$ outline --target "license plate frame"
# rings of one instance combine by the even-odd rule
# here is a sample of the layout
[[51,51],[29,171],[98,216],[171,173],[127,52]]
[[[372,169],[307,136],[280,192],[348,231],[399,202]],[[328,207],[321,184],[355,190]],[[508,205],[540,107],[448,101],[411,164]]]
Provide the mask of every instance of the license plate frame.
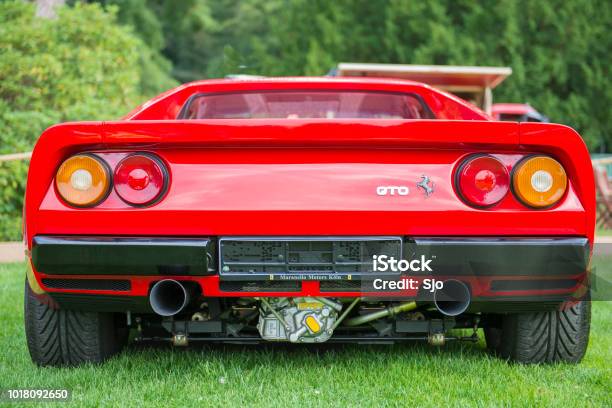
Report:
[[[399,236],[330,236],[326,237],[310,236],[291,237],[281,236],[228,236],[219,238],[218,247],[218,268],[221,280],[243,281],[248,280],[316,280],[356,280],[366,276],[372,276],[372,255],[386,255],[401,259],[403,254],[403,238]],[[355,262],[355,247],[359,247],[359,261]],[[238,260],[241,250],[247,253],[242,260]],[[348,261],[341,258],[347,253]]]

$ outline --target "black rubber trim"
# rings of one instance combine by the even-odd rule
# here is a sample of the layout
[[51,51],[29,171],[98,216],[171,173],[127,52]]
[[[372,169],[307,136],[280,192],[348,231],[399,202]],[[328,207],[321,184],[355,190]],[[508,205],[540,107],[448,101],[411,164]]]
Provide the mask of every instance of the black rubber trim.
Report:
[[321,281],[319,285],[320,285],[320,292],[358,292],[362,291],[362,282],[358,280],[330,280],[326,281]]
[[32,258],[35,270],[50,275],[156,275],[167,276],[190,275],[210,275],[215,273],[215,260],[216,245],[208,238],[153,238],[82,236],[37,236],[33,238]]
[[526,297],[498,298],[496,297],[488,300],[482,299],[474,299],[470,305],[467,312],[472,313],[502,314],[515,313],[524,313],[544,311],[558,310],[563,303],[572,299],[567,295],[557,295],[554,297],[548,297],[544,298],[539,296]]
[[529,280],[496,280],[491,283],[491,291],[511,291],[534,290],[549,290],[570,289],[576,286],[579,282],[573,279],[551,279],[547,280],[541,279],[534,280],[533,278]]
[[[36,236],[33,240],[32,259],[36,270],[49,275],[93,274],[102,275],[156,275],[160,276],[201,275],[212,275],[216,273],[216,239],[205,238],[115,237],[85,236]],[[586,238],[576,237],[563,238],[495,237],[466,238],[458,237],[428,237],[403,240],[403,259],[414,259],[423,256],[434,259],[431,264],[433,271],[422,274],[437,276],[498,276],[502,275],[517,276],[573,276],[586,273],[591,246]]]
[[588,266],[590,247],[588,240],[580,237],[560,238],[497,237],[463,238],[432,237],[428,238],[416,238],[404,243],[404,259],[413,259],[422,256],[433,259],[431,265],[433,272],[428,273],[436,276],[498,276],[502,275],[517,276],[564,276],[585,274]]
[[298,292],[302,290],[302,283],[298,281],[221,281],[219,285],[220,290],[226,292]]
[[74,310],[94,312],[125,312],[127,311],[141,313],[153,313],[149,303],[148,297],[144,296],[99,295],[93,294],[52,293],[48,295],[56,302],[60,309]]
[[55,278],[43,278],[42,281],[43,285],[49,288],[58,289],[83,290],[96,290],[119,291],[129,291],[131,288],[131,282],[128,280],[104,279],[77,279]]

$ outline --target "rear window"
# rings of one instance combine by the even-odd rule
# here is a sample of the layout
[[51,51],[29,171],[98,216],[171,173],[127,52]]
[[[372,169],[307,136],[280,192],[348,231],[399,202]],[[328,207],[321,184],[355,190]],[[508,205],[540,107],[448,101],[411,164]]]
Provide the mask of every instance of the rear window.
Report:
[[413,94],[361,91],[257,91],[259,92],[210,94],[197,94],[188,100],[179,115],[179,119],[255,119],[259,118],[280,119],[333,119],[340,118],[355,119],[359,118],[390,119],[430,119],[434,116],[419,96]]

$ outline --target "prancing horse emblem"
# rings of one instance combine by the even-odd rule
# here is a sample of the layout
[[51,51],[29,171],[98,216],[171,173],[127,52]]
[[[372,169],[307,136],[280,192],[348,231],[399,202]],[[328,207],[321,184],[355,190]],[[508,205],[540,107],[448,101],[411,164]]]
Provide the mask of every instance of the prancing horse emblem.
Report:
[[416,186],[422,188],[424,191],[427,197],[434,192],[434,184],[427,175],[422,175],[422,180],[416,184]]

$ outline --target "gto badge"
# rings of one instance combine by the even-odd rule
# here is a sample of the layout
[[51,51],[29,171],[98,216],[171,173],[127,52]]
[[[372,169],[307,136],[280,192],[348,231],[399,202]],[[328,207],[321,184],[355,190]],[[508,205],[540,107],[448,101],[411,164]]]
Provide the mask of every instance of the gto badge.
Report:
[[421,176],[422,180],[420,182],[416,183],[416,186],[423,189],[427,197],[434,192],[434,184],[430,179],[428,176],[424,175]]
[[378,186],[377,185],[376,190],[377,195],[382,196],[388,196],[388,195],[392,196],[397,195],[401,196],[405,196],[409,194],[409,188],[406,186]]

